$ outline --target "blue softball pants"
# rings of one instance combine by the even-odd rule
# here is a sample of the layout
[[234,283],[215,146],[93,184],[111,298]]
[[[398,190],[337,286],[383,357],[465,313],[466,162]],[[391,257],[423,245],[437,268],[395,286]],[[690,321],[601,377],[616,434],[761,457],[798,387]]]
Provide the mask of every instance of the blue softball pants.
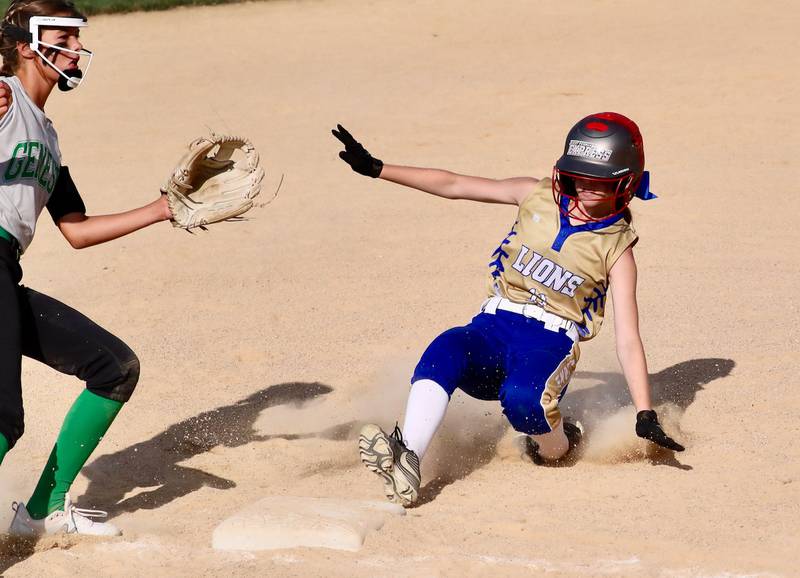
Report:
[[449,329],[437,337],[426,349],[414,371],[412,383],[422,379],[430,379],[440,385],[450,397],[457,388],[474,398],[485,400],[499,400],[504,414],[515,430],[532,435],[546,434],[556,428],[562,419],[557,405],[565,392],[580,355],[578,343],[573,341],[563,329],[552,331],[545,328],[543,322],[512,312],[499,310],[494,314],[480,313],[466,326]]

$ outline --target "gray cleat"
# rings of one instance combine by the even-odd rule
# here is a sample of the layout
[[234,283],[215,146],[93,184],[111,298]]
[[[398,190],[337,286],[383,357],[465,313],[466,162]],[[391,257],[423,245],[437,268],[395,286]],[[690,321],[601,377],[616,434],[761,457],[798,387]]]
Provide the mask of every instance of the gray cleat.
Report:
[[394,432],[388,436],[380,427],[374,424],[367,424],[361,430],[359,438],[359,448],[361,460],[367,468],[381,477],[384,482],[384,491],[389,500],[407,507],[413,504],[417,500],[421,482],[420,463],[417,454],[407,448],[403,439],[401,430],[396,426]]

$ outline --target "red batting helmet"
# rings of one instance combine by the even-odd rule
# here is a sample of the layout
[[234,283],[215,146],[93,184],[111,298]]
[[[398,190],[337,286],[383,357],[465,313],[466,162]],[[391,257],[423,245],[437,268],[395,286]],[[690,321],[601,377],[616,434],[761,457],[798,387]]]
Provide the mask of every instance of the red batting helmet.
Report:
[[604,112],[587,116],[576,124],[568,133],[563,154],[556,163],[553,170],[553,195],[563,214],[581,221],[596,221],[600,219],[587,214],[577,201],[577,195],[574,178],[597,182],[604,190],[611,190],[614,201],[612,212],[602,217],[603,219],[617,215],[627,208],[642,179],[645,163],[642,137],[638,127],[631,119],[615,112]]

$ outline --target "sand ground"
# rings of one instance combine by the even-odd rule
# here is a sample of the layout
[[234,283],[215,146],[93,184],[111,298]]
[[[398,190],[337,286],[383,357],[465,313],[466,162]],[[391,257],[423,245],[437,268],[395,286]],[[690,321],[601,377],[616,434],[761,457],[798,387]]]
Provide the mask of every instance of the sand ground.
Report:
[[[162,224],[106,246],[73,252],[44,215],[36,239],[23,261],[26,284],[70,303],[124,339],[139,353],[143,368],[140,387],[73,488],[80,505],[106,508],[126,533],[120,541],[52,540],[0,560],[0,570],[10,576],[107,575],[434,576],[459,575],[796,576],[800,536],[800,446],[796,283],[798,279],[796,102],[799,8],[792,0],[654,3],[618,1],[282,1],[96,18],[83,38],[98,56],[82,89],[52,98],[47,108],[59,131],[64,157],[93,214],[122,210],[151,201],[186,141],[210,129],[249,135],[261,151],[270,190],[286,175],[277,201],[241,222],[192,236]],[[218,553],[210,547],[211,531],[227,515],[266,495],[381,498],[380,487],[356,460],[352,423],[375,418],[390,426],[401,415],[411,369],[428,342],[442,330],[467,322],[483,298],[485,263],[514,220],[514,208],[446,201],[355,175],[338,160],[329,128],[341,121],[378,156],[389,162],[434,166],[486,176],[548,175],[570,125],[583,115],[601,110],[624,111],[641,125],[657,201],[635,205],[643,333],[657,401],[687,451],[674,457],[643,452],[632,434],[632,413],[614,353],[612,324],[584,348],[579,372],[563,405],[588,428],[587,456],[570,468],[533,468],[511,452],[497,406],[458,398],[428,464],[422,504],[373,535],[358,554],[311,549],[251,554]],[[3,501],[28,496],[79,383],[28,361],[23,367],[28,431],[0,470]]]

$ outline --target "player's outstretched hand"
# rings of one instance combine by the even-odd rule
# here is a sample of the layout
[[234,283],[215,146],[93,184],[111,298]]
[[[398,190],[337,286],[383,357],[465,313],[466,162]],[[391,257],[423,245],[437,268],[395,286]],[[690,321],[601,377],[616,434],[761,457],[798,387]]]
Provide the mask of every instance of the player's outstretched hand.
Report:
[[376,178],[379,176],[383,168],[383,162],[373,157],[341,124],[337,124],[337,128],[332,130],[332,134],[345,145],[345,150],[339,153],[339,157],[344,161],[349,164],[354,171],[360,174]]
[[2,119],[5,114],[9,109],[13,102],[13,94],[10,87],[4,82],[0,82],[0,119]]
[[636,434],[640,437],[649,440],[662,447],[675,451],[684,451],[685,447],[678,443],[668,436],[663,430],[658,420],[655,410],[644,410],[637,413]]

